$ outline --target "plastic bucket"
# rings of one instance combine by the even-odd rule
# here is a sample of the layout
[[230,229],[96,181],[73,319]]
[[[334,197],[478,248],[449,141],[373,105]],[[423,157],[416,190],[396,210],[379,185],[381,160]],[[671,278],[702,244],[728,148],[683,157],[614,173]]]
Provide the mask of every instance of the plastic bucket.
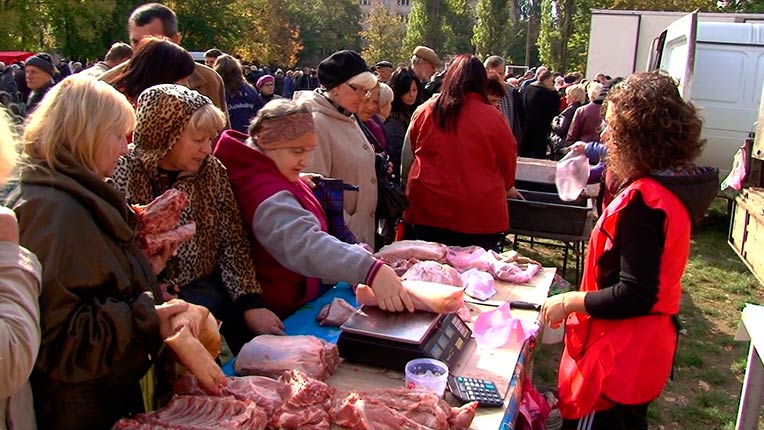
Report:
[[449,373],[448,366],[443,362],[438,360],[427,358],[422,358],[409,361],[406,365],[405,370],[406,387],[415,390],[425,390],[433,392],[439,396],[443,396],[447,385],[447,380]]

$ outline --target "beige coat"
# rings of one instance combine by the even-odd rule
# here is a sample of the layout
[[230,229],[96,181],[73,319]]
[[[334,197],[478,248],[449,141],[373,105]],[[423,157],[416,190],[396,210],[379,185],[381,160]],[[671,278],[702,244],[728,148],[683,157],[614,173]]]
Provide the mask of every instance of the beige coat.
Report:
[[41,339],[40,324],[40,311],[38,301],[40,290],[41,267],[35,255],[26,249],[10,242],[0,242],[0,429],[36,429],[31,389],[28,380],[36,360]]
[[377,202],[377,191],[374,148],[368,142],[353,116],[349,117],[339,112],[331,103],[318,93],[309,91],[299,91],[294,94],[294,99],[310,106],[313,113],[318,144],[311,163],[305,171],[320,174],[324,176],[341,179],[347,183],[359,186],[359,192],[344,192],[345,221],[351,231],[359,241],[374,247],[375,228],[376,224],[375,213]]

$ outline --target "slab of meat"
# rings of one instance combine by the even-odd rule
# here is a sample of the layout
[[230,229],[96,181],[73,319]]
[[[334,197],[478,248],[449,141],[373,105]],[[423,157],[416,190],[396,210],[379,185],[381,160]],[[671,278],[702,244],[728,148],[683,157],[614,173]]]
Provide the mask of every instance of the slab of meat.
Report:
[[[231,396],[241,400],[253,402],[266,413],[266,417],[271,417],[284,403],[291,395],[291,389],[288,384],[269,378],[261,376],[246,376],[244,377],[227,377],[227,384],[220,394],[222,396]],[[180,395],[206,395],[205,391],[199,387],[197,379],[191,374],[187,372],[175,382],[174,393]]]
[[513,261],[506,261],[502,259],[500,255],[491,250],[489,251],[477,246],[471,246],[469,247],[448,247],[448,251],[446,257],[448,263],[461,272],[463,272],[473,268],[490,273],[494,278],[505,281],[517,284],[524,284],[529,282],[537,274],[540,269],[540,265],[534,264],[528,264],[523,267]]
[[473,402],[458,408],[453,408],[435,394],[427,391],[416,391],[403,388],[344,393],[334,397],[330,411],[332,422],[339,426],[355,430],[396,430],[400,429],[423,430],[464,430],[468,429],[474,417],[477,403]]
[[174,229],[179,224],[181,211],[187,207],[189,203],[187,196],[183,191],[174,188],[170,188],[147,205],[131,205],[138,218],[139,222],[138,232],[142,235],[156,234]]
[[195,222],[191,221],[172,230],[159,233],[142,236],[138,237],[138,244],[148,256],[157,255],[165,244],[175,247],[193,238],[196,232],[196,226]]
[[[409,293],[416,309],[440,314],[445,313],[456,312],[461,308],[465,306],[463,298],[463,288],[449,285],[423,281],[404,280],[402,285]],[[363,284],[359,284],[356,290],[356,300],[359,305],[377,306],[378,304],[376,297],[372,288]]]
[[351,317],[356,310],[351,304],[342,298],[336,297],[328,304],[323,307],[322,308],[317,316],[317,320],[321,326],[331,326],[338,327],[340,326]]
[[331,398],[335,394],[335,390],[323,382],[310,377],[303,372],[292,370],[283,373],[279,381],[290,387],[290,394],[283,405],[271,417],[268,424],[271,428],[290,430],[330,430],[330,419],[328,411],[331,405]]
[[169,320],[173,330],[173,334],[165,340],[165,344],[170,348],[177,360],[191,372],[198,380],[200,385],[207,394],[219,394],[227,381],[221,369],[213,359],[219,355],[221,341],[217,323],[214,317],[205,307],[189,303],[189,309],[175,315]]
[[192,238],[195,233],[195,224],[190,222],[182,226],[178,227],[182,210],[186,208],[189,203],[187,196],[183,191],[171,188],[146,205],[131,205],[138,218],[138,225],[136,231],[136,239],[139,245],[149,257],[157,255],[165,244],[176,246]]
[[134,419],[122,419],[113,426],[113,430],[216,430],[223,429],[264,430],[268,421],[264,411],[258,408],[254,403],[238,400],[232,397],[188,396],[175,396],[164,408],[150,413],[138,414]]
[[398,241],[384,247],[377,252],[375,256],[389,263],[398,260],[407,260],[413,258],[420,260],[444,261],[445,256],[448,249],[446,246],[438,243],[415,240]]
[[447,265],[441,264],[435,261],[421,261],[412,266],[401,278],[403,280],[425,281],[461,287],[463,286],[462,280],[459,272],[452,267]]
[[398,276],[402,276],[409,269],[416,264],[421,261],[413,257],[408,259],[401,259],[388,262],[387,263],[396,273]]
[[284,371],[293,369],[303,371],[310,377],[322,380],[329,378],[339,364],[339,355],[337,346],[313,336],[289,336],[259,335],[243,346],[235,362],[235,371],[241,375],[259,375],[273,377],[279,377]]

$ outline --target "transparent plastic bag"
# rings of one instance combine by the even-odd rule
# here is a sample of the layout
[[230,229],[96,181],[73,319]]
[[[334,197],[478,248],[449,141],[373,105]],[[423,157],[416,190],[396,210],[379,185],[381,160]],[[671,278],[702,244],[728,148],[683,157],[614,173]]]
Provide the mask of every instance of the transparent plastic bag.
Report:
[[571,151],[557,163],[555,181],[560,199],[564,201],[574,201],[579,197],[586,186],[589,174],[589,161],[585,154],[577,154]]

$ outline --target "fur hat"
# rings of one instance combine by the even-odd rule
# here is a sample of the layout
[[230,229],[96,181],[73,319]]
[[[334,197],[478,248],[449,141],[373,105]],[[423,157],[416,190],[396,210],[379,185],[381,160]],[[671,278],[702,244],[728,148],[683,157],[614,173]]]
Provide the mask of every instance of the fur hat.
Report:
[[428,62],[436,67],[440,67],[441,63],[440,59],[434,50],[428,47],[424,46],[418,46],[413,50],[413,55],[414,55]]
[[41,70],[52,77],[55,76],[56,69],[53,63],[52,57],[46,53],[40,53],[28,58],[25,63],[26,66],[33,66]]
[[330,56],[319,63],[317,71],[318,75],[319,83],[327,89],[336,87],[345,82],[353,80],[366,88],[371,88],[376,81],[376,77],[370,72],[368,66],[361,56],[357,52],[349,50],[342,50],[334,53]]

